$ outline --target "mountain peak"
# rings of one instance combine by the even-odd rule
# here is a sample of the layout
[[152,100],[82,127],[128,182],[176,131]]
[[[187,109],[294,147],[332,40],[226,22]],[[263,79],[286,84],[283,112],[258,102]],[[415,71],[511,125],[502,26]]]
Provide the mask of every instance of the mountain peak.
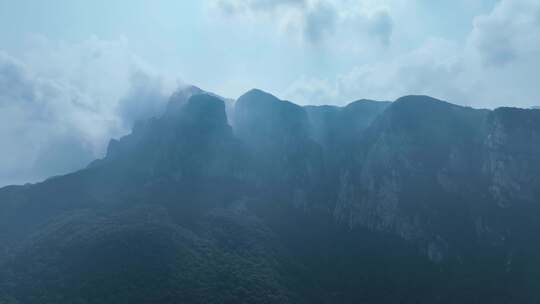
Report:
[[307,133],[308,119],[304,108],[291,102],[281,100],[270,94],[257,89],[253,89],[244,94],[237,100],[235,108],[235,128],[239,136],[243,138],[248,138],[250,142],[254,139],[259,145],[261,140],[270,142],[285,138],[292,135],[301,137]]
[[205,93],[206,92],[196,86],[189,85],[187,86],[179,87],[171,96],[167,105],[166,115],[170,116],[179,113],[184,105],[185,105],[192,96]]
[[241,112],[247,109],[257,109],[257,111],[268,112],[266,113],[277,111],[281,113],[280,115],[284,114],[288,112],[302,112],[303,108],[296,104],[290,101],[282,100],[271,94],[266,92],[259,89],[252,89],[239,97],[236,103],[236,112]]
[[257,88],[253,88],[242,95],[243,96],[266,96],[270,97],[270,96],[277,99],[277,97],[276,97],[270,93],[267,92]]
[[424,95],[407,95],[397,99],[394,103],[397,104],[413,104],[418,105],[435,104],[454,105],[445,101],[430,96]]
[[238,98],[237,103],[237,104],[241,106],[246,103],[256,103],[260,105],[267,105],[275,103],[281,102],[281,100],[275,96],[259,89],[251,89],[251,90],[247,92]]
[[183,117],[191,121],[196,121],[199,123],[206,123],[218,125],[227,125],[227,118],[225,110],[225,104],[223,100],[212,95],[204,93],[196,95],[190,97],[183,109]]
[[362,111],[368,111],[378,109],[383,109],[390,105],[392,103],[388,101],[378,101],[365,99],[361,99],[352,102],[348,104],[343,108],[347,111],[355,111],[353,112]]
[[474,110],[470,113],[481,112],[484,110],[477,110],[467,107],[457,105],[425,95],[408,95],[410,96],[405,96],[398,99],[390,105],[389,110],[395,115],[404,119],[409,120],[416,118],[425,123],[434,123],[429,119],[438,119],[442,118],[447,119],[449,114],[456,112],[462,112],[466,110]]
[[352,105],[358,104],[373,103],[390,103],[390,101],[383,101],[367,99],[361,99],[353,101],[346,105],[346,107]]

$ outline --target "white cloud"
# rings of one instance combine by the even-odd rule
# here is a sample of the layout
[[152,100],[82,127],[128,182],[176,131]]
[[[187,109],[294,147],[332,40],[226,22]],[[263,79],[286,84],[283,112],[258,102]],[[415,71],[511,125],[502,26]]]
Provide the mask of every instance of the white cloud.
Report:
[[333,5],[327,2],[320,1],[316,1],[307,6],[304,14],[303,27],[303,34],[306,40],[315,44],[319,43],[324,39],[326,35],[332,35],[336,29],[336,25],[338,16],[336,9]]
[[393,30],[393,23],[390,13],[386,7],[374,4],[366,5],[360,2],[352,3],[347,0],[283,0],[279,1],[259,0],[214,0],[212,7],[226,17],[231,18],[241,18],[248,19],[255,23],[263,21],[274,25],[280,30],[299,37],[301,42],[318,46],[322,44],[329,46],[341,43],[352,44],[361,44],[367,40],[368,42],[379,41],[384,46],[388,46]]
[[342,104],[341,99],[347,99],[339,94],[343,93],[338,90],[337,83],[325,79],[313,78],[308,78],[304,76],[292,84],[285,93],[286,98],[302,104],[320,105],[329,104]]
[[0,136],[3,148],[0,152],[0,184],[36,181],[54,175],[66,173],[81,168],[94,159],[102,156],[110,138],[126,134],[135,119],[143,119],[156,114],[164,107],[166,99],[173,87],[166,78],[153,72],[130,53],[126,41],[105,41],[94,38],[78,44],[54,43],[42,38],[36,40],[27,53],[12,55],[0,52]]
[[501,0],[489,14],[475,18],[471,32],[465,42],[461,44],[441,38],[432,38],[413,50],[387,58],[385,57],[367,64],[358,65],[332,79],[312,79],[303,77],[289,87],[287,97],[305,103],[315,102],[320,103],[328,102],[341,104],[359,98],[393,100],[401,96],[411,94],[425,94],[448,100],[455,103],[489,108],[507,105],[526,107],[540,103],[540,87],[536,83],[540,74],[540,2],[528,0]]
[[531,0],[521,0],[513,1],[505,0],[500,2],[490,14],[477,17],[474,22],[474,29],[471,34],[470,38],[470,42],[479,52],[485,64],[500,65],[504,65],[510,63],[515,60],[521,60],[525,57],[533,56],[538,58],[538,51],[540,51],[540,2]]
[[[437,30],[421,32],[431,24],[416,16],[417,8],[427,4],[432,8],[434,2],[399,0],[207,0],[213,2],[213,11],[235,24],[240,33],[266,34],[276,31],[300,43],[302,48],[288,40],[267,44],[264,37],[262,46],[283,51],[276,56],[291,56],[299,65],[287,61],[270,76],[266,68],[240,69],[223,77],[228,86],[250,83],[259,85],[259,81],[250,81],[258,76],[268,83],[282,75],[285,83],[299,74],[306,73],[290,86],[283,96],[294,101],[313,104],[340,104],[361,98],[392,100],[406,94],[427,94],[453,102],[481,107],[492,107],[504,105],[527,106],[540,104],[540,88],[537,84],[540,67],[540,3],[536,0],[499,0],[493,10],[471,22],[469,35],[461,41],[457,38],[439,37]],[[108,40],[92,38],[79,43],[69,43],[36,38],[22,53],[0,54],[0,137],[3,149],[0,153],[0,185],[10,182],[33,181],[82,167],[89,161],[102,155],[109,139],[125,133],[134,120],[143,119],[161,111],[168,95],[176,85],[172,78],[156,71],[133,54],[126,39]],[[485,0],[459,1],[445,6],[455,6],[452,12],[470,11]],[[230,63],[237,65],[253,62],[253,57]],[[281,58],[270,58],[270,65],[279,66]],[[211,65],[200,67],[210,74],[215,67]],[[424,18],[433,11],[423,11]],[[316,51],[307,52],[303,45]],[[225,44],[226,48],[241,47]]]
[[302,78],[290,87],[287,96],[294,100],[299,100],[304,103],[326,103],[341,104],[361,98],[366,98],[378,100],[392,100],[412,92],[442,97],[446,94],[455,95],[460,90],[452,87],[452,83],[445,82],[449,78],[453,78],[458,73],[457,68],[456,46],[447,40],[434,39],[427,42],[421,47],[409,53],[387,60],[355,67],[347,73],[338,76],[333,80],[310,79]]
[[307,0],[215,0],[214,5],[224,13],[229,14],[249,14],[255,12],[259,12],[272,11],[284,7],[303,7],[307,5]]

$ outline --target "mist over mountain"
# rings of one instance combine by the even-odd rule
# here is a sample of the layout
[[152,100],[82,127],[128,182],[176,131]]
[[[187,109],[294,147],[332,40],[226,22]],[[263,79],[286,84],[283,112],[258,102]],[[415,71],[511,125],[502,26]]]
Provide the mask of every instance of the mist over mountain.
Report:
[[300,106],[255,88],[233,102],[196,87],[185,87],[171,95],[164,115],[136,122],[130,135],[109,141],[106,157],[94,161],[85,169],[38,183],[0,188],[0,303],[478,303],[537,303],[540,299],[540,173],[540,110],[512,108],[480,109],[459,106],[426,96],[406,96],[393,101],[357,100],[345,106]]

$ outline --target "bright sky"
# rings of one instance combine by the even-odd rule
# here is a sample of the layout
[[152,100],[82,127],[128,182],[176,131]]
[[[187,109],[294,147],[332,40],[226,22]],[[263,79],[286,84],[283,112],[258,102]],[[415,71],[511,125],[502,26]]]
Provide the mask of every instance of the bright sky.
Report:
[[[151,1],[143,0],[92,1],[70,0],[38,1],[32,0],[0,0],[0,48],[15,57],[41,38],[52,43],[81,44],[93,37],[106,42],[124,41],[131,52],[160,73],[166,74],[234,98],[253,87],[263,88],[286,98],[294,82],[314,79],[332,81],[351,72],[355,67],[391,59],[422,46],[431,39],[444,39],[462,46],[472,29],[474,16],[490,13],[496,0],[466,0],[450,1],[410,0],[324,1],[284,0]],[[342,103],[358,98],[367,96],[344,96]],[[330,103],[340,101],[337,96]]]
[[359,98],[393,100],[406,94],[426,94],[458,104],[491,108],[504,105],[527,107],[540,104],[540,88],[537,84],[540,74],[540,0],[456,0],[452,1],[410,0],[148,0],[54,0],[50,1],[0,0],[0,138],[11,143],[0,154],[0,185],[40,179],[53,174],[68,172],[103,154],[108,140],[126,133],[133,121],[159,112],[171,92],[181,84],[193,84],[226,97],[236,98],[251,88],[259,88],[301,104],[345,104]]

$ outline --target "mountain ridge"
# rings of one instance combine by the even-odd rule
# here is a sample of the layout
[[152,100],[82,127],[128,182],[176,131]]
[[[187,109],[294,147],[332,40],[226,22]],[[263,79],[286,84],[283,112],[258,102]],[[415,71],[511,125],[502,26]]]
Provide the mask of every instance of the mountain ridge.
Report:
[[[344,106],[300,106],[259,90],[250,90],[229,107],[225,99],[190,86],[171,97],[169,113],[135,125],[131,134],[110,142],[107,155],[83,170],[30,185],[0,188],[0,270],[8,275],[0,277],[0,301],[19,303],[53,302],[112,303],[122,302],[263,303],[425,303],[530,302],[540,298],[536,284],[540,238],[527,232],[540,229],[540,140],[540,116],[536,110],[501,108],[492,111],[459,106],[426,96],[405,96],[393,102],[358,100]],[[473,297],[465,290],[476,290]]]

